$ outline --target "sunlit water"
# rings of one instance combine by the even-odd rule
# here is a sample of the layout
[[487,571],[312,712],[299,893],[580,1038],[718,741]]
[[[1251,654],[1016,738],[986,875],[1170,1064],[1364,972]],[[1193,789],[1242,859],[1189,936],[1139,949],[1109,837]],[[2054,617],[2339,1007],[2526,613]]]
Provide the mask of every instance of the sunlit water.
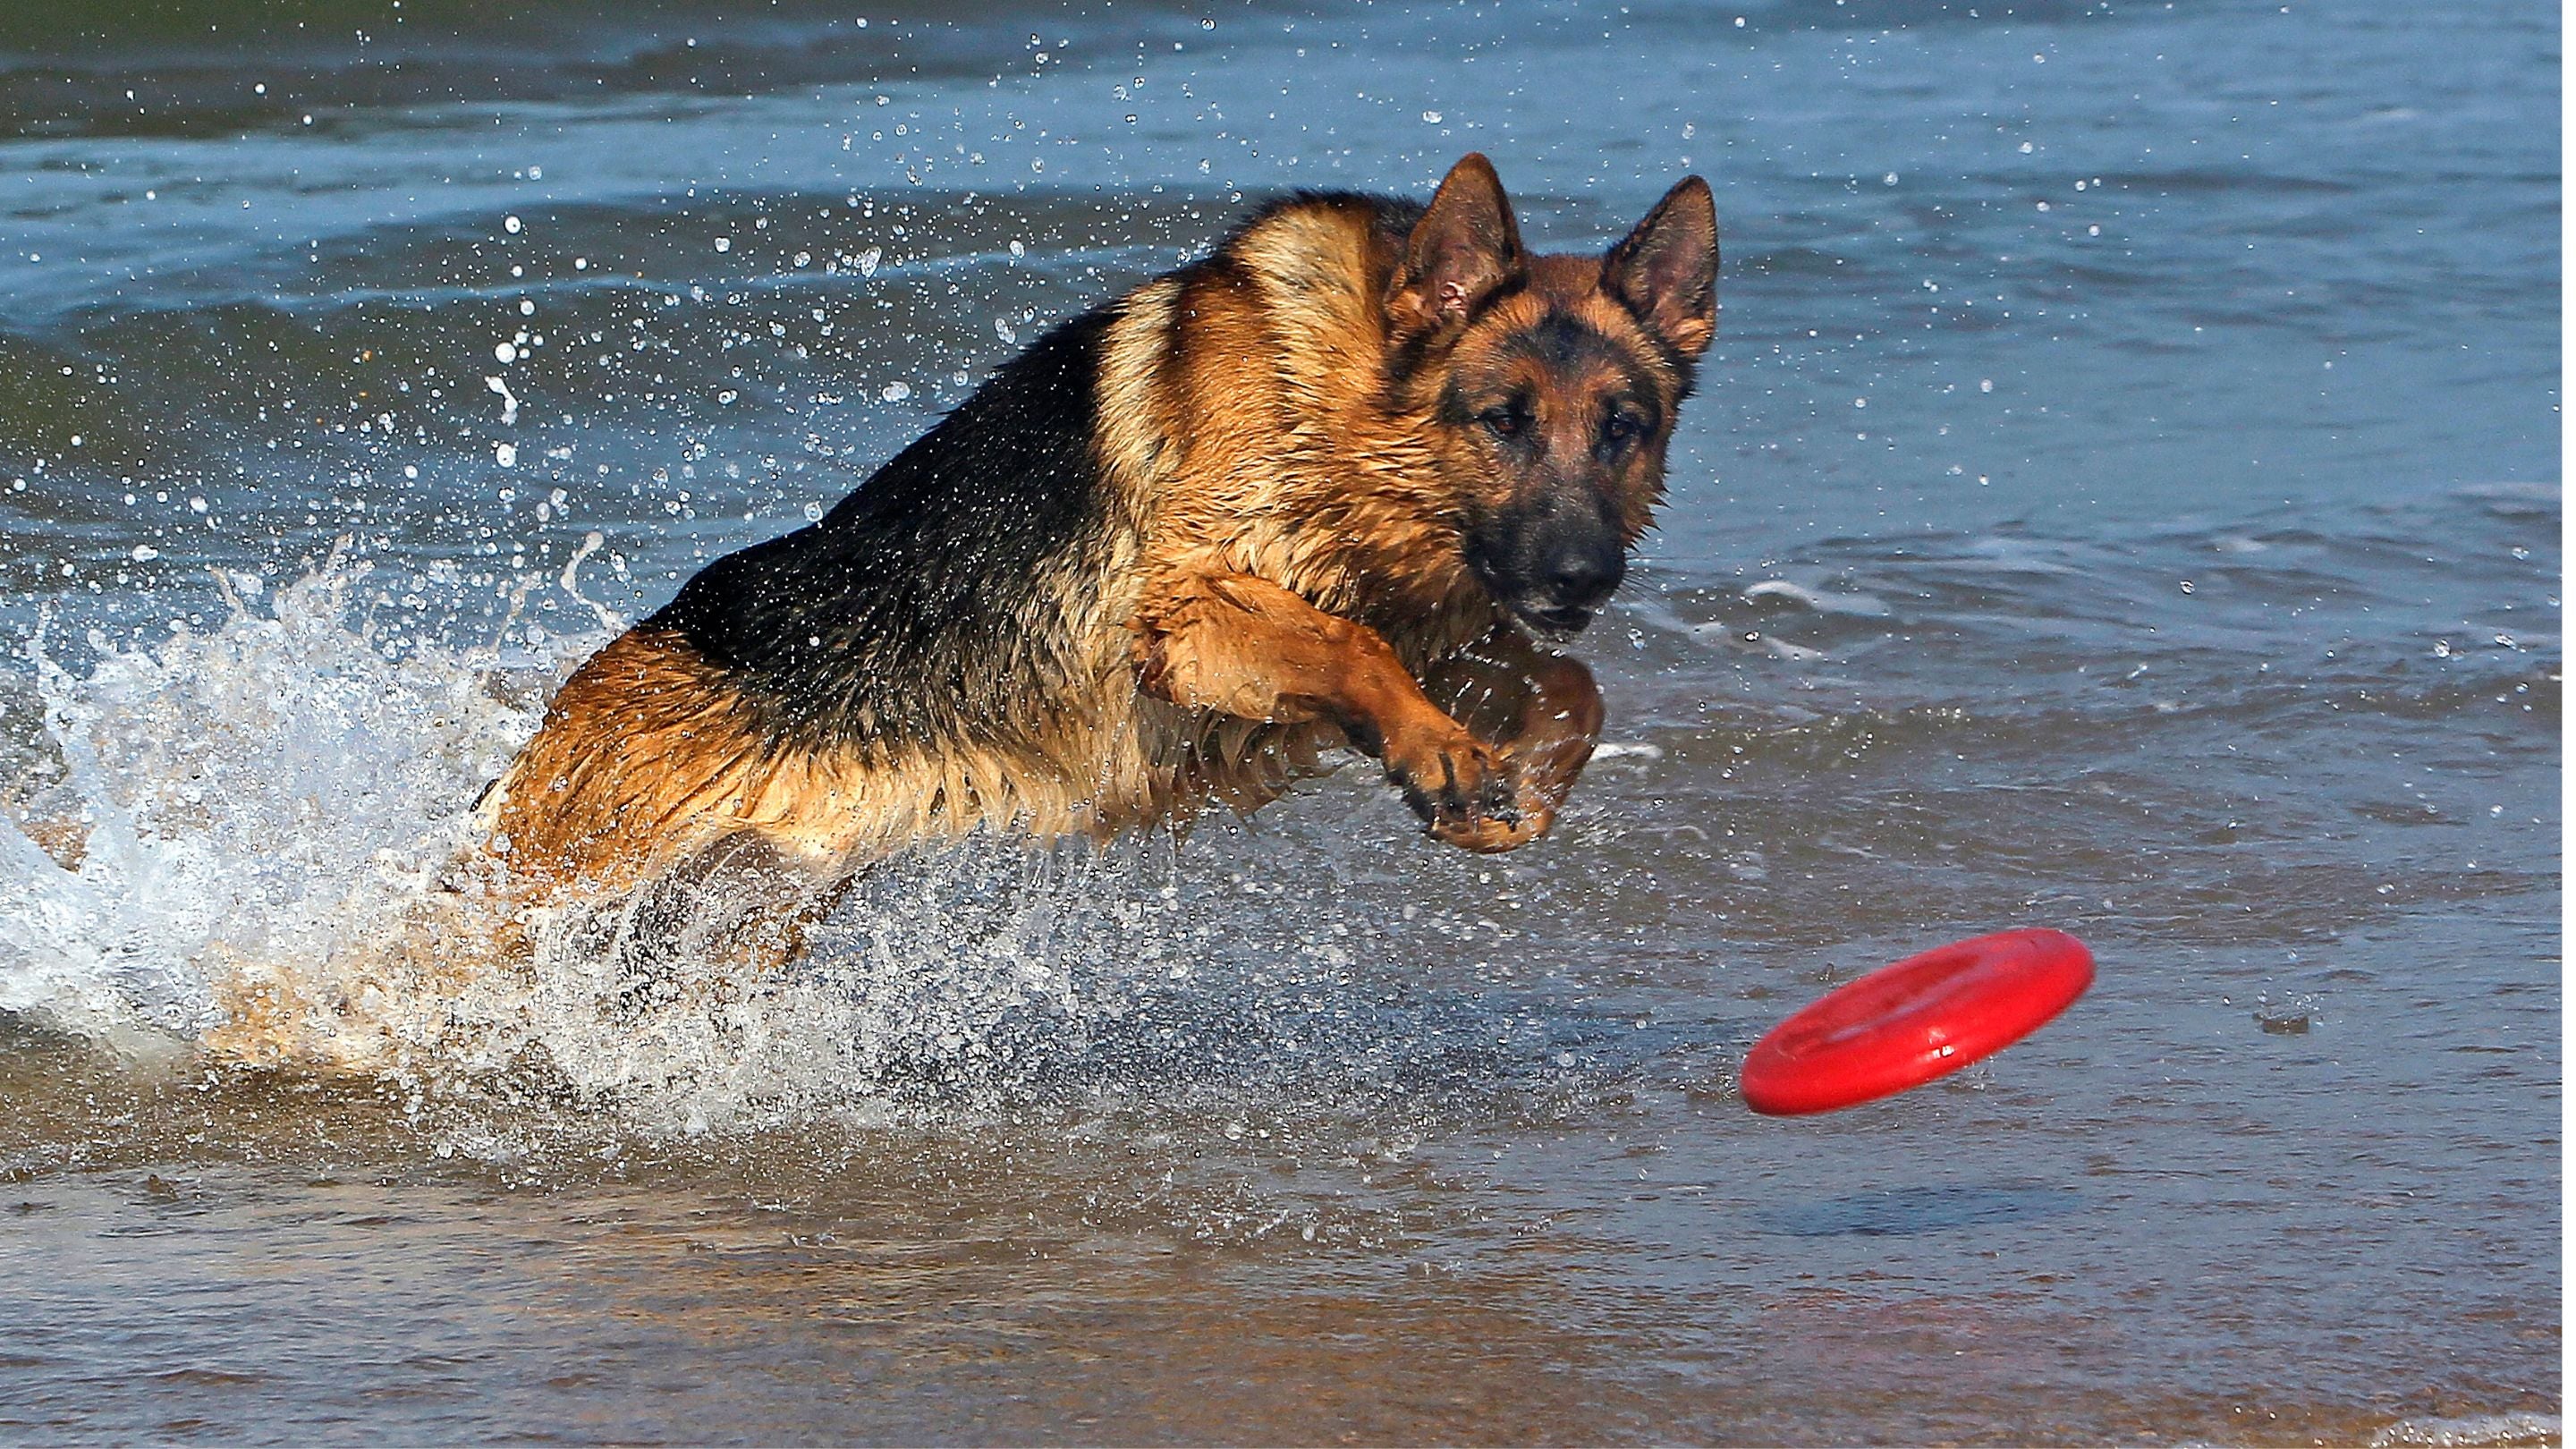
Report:
[[[245,3],[142,29],[69,5],[1,21],[0,613],[19,657],[0,680],[0,1429],[31,1438],[2537,1442],[2559,1432],[2557,33],[2530,8],[1851,4],[1002,9],[983,22],[785,7],[751,23],[675,5],[640,21],[315,3],[288,29]],[[1605,680],[1611,740],[1554,837],[1501,860],[1436,848],[1361,767],[1259,815],[1092,855],[979,842],[875,872],[791,973],[643,996],[576,951],[454,991],[427,984],[470,807],[570,665],[712,555],[803,522],[1050,321],[1197,252],[1252,200],[1298,185],[1423,190],[1465,149],[1492,153],[1542,245],[1601,246],[1687,169],[1711,178],[1725,231],[1724,329],[1673,454],[1673,503],[1632,585],[1579,647]],[[2101,960],[2094,993],[2028,1044],[1932,1087],[1837,1117],[1778,1123],[1744,1112],[1731,1073],[1766,1026],[1837,980],[1952,937],[2028,923],[2076,931]],[[253,1011],[287,1051],[213,1050]]]

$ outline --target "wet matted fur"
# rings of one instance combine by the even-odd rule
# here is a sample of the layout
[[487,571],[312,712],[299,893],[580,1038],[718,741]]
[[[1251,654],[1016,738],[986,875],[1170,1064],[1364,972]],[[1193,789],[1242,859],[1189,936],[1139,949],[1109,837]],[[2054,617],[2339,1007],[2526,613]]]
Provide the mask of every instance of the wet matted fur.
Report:
[[1717,225],[1708,187],[1687,177],[1605,257],[1529,255],[1491,164],[1470,154],[1425,204],[1356,194],[1300,194],[1261,209],[1207,257],[1053,329],[815,524],[720,559],[576,671],[484,806],[491,845],[521,901],[617,894],[756,862],[776,897],[774,953],[866,863],[906,844],[985,828],[1055,839],[1180,821],[1210,802],[1255,809],[1344,743],[1377,757],[1437,838],[1474,850],[1510,850],[1545,832],[1589,754],[1601,722],[1599,695],[1581,664],[1544,646],[1580,629],[1607,598],[1661,496],[1665,442],[1716,324]]

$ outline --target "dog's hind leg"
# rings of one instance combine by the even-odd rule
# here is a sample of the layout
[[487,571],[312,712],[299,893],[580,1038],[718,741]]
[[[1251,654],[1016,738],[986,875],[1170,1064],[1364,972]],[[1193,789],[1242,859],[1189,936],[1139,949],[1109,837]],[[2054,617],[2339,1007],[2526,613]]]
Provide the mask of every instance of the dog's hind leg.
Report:
[[1290,590],[1248,574],[1182,576],[1152,594],[1138,616],[1139,681],[1148,693],[1176,704],[1275,723],[1324,720],[1340,727],[1357,748],[1377,756],[1435,837],[1471,850],[1512,850],[1538,833],[1517,807],[1501,754],[1431,702],[1386,639],[1363,625],[1324,613]]
[[824,867],[780,847],[757,831],[741,830],[720,837],[642,885],[622,908],[608,949],[614,953],[622,998],[632,1003],[675,999],[698,982],[746,982],[778,971],[802,952],[806,934],[846,896],[856,874],[840,866]]

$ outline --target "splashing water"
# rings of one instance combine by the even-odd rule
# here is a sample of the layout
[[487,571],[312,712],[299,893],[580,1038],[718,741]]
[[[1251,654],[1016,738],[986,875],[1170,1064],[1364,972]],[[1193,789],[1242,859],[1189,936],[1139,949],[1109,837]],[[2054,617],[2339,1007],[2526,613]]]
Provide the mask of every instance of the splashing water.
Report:
[[[456,651],[391,632],[358,602],[371,568],[337,557],[307,578],[278,590],[265,613],[242,600],[239,581],[225,585],[231,616],[209,631],[180,630],[158,645],[116,648],[94,634],[95,667],[77,679],[37,643],[32,649],[46,747],[59,754],[61,773],[0,828],[0,1006],[66,1030],[135,1044],[152,1036],[199,1039],[227,1025],[226,997],[267,987],[326,988],[357,946],[387,938],[467,842],[474,797],[537,723],[536,702],[502,665],[498,647]],[[307,1055],[351,1057],[355,1041],[300,1042]],[[563,640],[563,660],[575,657],[583,641]]]
[[[385,626],[364,602],[370,566],[337,558],[256,608],[228,583],[229,617],[213,628],[123,649],[93,635],[96,665],[80,677],[34,648],[44,741],[61,771],[0,827],[0,1008],[141,1058],[201,1051],[223,1061],[366,1072],[427,1096],[538,1089],[616,1110],[651,1131],[770,1124],[826,1112],[859,1120],[994,1107],[1060,1088],[1091,1092],[1175,1035],[1163,1010],[1246,941],[1243,899],[1210,913],[1185,891],[1168,840],[1036,852],[1001,838],[912,853],[877,866],[789,969],[747,977],[708,962],[646,980],[603,944],[634,902],[597,903],[536,921],[530,960],[499,964],[486,947],[499,918],[481,879],[474,803],[539,721],[547,689],[618,625],[603,609],[595,631],[537,637],[536,653],[505,659],[502,644],[457,648]],[[1278,989],[1298,998],[1353,959],[1342,946],[1310,940],[1264,968]],[[1228,998],[1189,1007],[1233,1017],[1276,1005]],[[1188,1040],[1231,1027],[1192,1022]]]

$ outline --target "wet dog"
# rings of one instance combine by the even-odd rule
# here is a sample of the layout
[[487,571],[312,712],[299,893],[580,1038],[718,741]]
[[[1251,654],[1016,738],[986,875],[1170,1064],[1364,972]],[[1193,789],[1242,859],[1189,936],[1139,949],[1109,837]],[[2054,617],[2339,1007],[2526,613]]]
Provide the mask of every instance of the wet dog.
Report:
[[1528,254],[1494,168],[1469,154],[1424,203],[1354,194],[1302,194],[1261,209],[1207,257],[1053,329],[813,525],[720,559],[575,671],[483,807],[492,851],[523,900],[652,892],[743,901],[736,934],[762,955],[781,955],[865,864],[905,845],[989,828],[1047,840],[1179,822],[1213,802],[1252,810],[1345,744],[1376,758],[1435,838],[1475,851],[1509,851],[1546,832],[1589,755],[1603,715],[1589,672],[1547,646],[1581,631],[1611,595],[1662,494],[1666,442],[1716,324],[1717,229],[1710,189],[1690,176],[1604,256]]

